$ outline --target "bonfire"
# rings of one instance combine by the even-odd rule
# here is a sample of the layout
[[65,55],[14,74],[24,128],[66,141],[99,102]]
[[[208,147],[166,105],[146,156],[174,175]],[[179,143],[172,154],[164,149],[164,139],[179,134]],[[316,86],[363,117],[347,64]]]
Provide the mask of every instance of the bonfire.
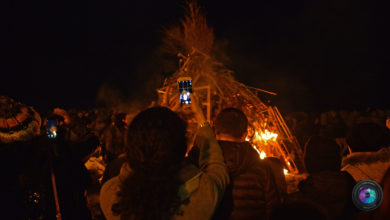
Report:
[[240,109],[247,115],[249,123],[248,136],[246,138],[259,153],[259,159],[263,159],[266,157],[276,157],[280,159],[284,162],[286,167],[285,174],[304,172],[302,155],[302,151],[296,139],[291,133],[276,106],[268,105],[261,101],[257,93],[264,92],[273,95],[278,95],[272,92],[247,86],[239,82],[234,79],[234,73],[217,60],[213,51],[214,41],[214,36],[213,29],[209,27],[205,17],[196,3],[188,2],[186,9],[186,14],[179,24],[166,29],[165,31],[164,46],[165,52],[172,55],[177,55],[179,66],[178,70],[171,76],[165,80],[164,85],[158,91],[159,97],[157,105],[165,106],[179,113],[182,117],[186,119],[189,125],[189,129],[195,136],[196,121],[191,112],[180,107],[179,98],[179,93],[177,81],[178,77],[191,77],[194,91],[199,98],[208,121],[212,124],[212,122],[220,111],[227,107],[234,107]]

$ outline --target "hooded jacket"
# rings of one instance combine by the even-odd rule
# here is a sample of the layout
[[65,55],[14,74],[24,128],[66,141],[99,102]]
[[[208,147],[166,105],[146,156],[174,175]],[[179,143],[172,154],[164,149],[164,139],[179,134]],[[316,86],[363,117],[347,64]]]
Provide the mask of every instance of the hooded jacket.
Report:
[[354,178],[356,182],[363,180],[373,180],[377,182],[381,182],[385,173],[390,166],[390,147],[386,147],[388,148],[383,148],[378,151],[374,152],[356,152],[352,153],[344,158],[342,162],[342,170],[348,172]]
[[[208,127],[204,127],[199,129],[196,141],[200,151],[199,164],[200,169],[189,163],[185,163],[181,164],[181,169],[178,174],[180,179],[183,183],[180,187],[178,193],[182,203],[180,207],[180,212],[172,216],[172,219],[209,219],[213,216],[215,209],[221,200],[223,196],[225,189],[229,182],[229,177],[222,153],[218,143],[215,139],[212,129]],[[112,205],[117,203],[118,199],[117,195],[120,190],[120,183],[132,172],[130,167],[125,163],[119,175],[107,181],[102,187],[100,194],[100,205],[107,220],[119,220],[120,216],[112,214]]]
[[288,200],[308,200],[322,206],[327,212],[330,219],[346,219],[347,216],[353,215],[355,210],[352,202],[351,193],[356,181],[346,172],[340,172],[340,162],[341,164],[340,148],[334,140],[325,137],[317,136],[312,136],[305,146],[305,153],[304,157],[305,165],[309,173],[309,177],[298,184],[299,192],[293,194],[288,196]]
[[239,142],[219,141],[219,143],[223,151],[226,164],[228,168],[231,180],[231,184],[227,188],[224,198],[213,219],[266,219],[273,207],[278,204],[279,199],[277,193],[277,188],[270,167],[261,161],[258,154],[248,142],[237,143]]
[[344,172],[327,171],[323,171],[318,173],[312,173],[307,179],[300,182],[298,186],[299,192],[290,195],[288,201],[301,200],[309,200],[314,202],[320,205],[327,210],[327,214],[329,215],[330,219],[346,219],[345,217],[355,214],[356,209],[354,208],[351,197],[351,193],[355,183],[353,179],[348,173]]

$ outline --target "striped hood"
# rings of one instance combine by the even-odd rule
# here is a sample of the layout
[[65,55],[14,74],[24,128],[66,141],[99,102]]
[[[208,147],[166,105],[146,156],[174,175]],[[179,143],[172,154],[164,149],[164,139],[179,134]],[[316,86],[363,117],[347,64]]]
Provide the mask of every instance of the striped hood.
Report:
[[31,107],[27,106],[8,97],[0,96],[0,143],[10,143],[18,141],[28,141],[33,137],[39,134],[41,123],[41,118],[39,114]]

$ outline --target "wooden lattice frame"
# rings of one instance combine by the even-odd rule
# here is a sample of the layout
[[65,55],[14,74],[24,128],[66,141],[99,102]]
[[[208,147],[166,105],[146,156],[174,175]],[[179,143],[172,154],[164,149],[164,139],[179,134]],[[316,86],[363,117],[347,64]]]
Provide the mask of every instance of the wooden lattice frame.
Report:
[[[183,110],[180,106],[179,99],[179,92],[177,82],[178,77],[192,77],[193,81],[193,88],[204,105],[207,118],[212,122],[220,111],[227,107],[233,107],[241,109],[247,115],[250,127],[259,130],[268,130],[278,134],[277,141],[268,143],[260,146],[251,137],[250,142],[263,150],[269,155],[277,157],[283,160],[290,173],[304,172],[302,151],[298,143],[289,130],[280,113],[276,107],[268,106],[261,101],[254,90],[274,94],[274,93],[259,89],[246,86],[233,78],[232,72],[208,55],[194,48],[191,53],[184,56],[179,53],[180,63],[180,69],[170,77],[165,80],[163,87],[158,90],[159,96],[158,104],[162,106],[168,107],[182,115],[188,122],[190,132],[195,131],[196,126],[196,122],[191,112]],[[199,93],[200,89],[207,90],[206,94]]]

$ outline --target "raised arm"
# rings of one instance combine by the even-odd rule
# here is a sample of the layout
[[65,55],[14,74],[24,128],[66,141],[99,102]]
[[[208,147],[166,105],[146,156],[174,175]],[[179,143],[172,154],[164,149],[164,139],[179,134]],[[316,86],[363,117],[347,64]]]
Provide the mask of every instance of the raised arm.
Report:
[[196,144],[199,149],[199,166],[202,172],[201,176],[199,178],[199,187],[191,197],[189,205],[183,207],[184,214],[187,213],[186,218],[179,217],[176,219],[210,219],[213,215],[219,202],[221,201],[226,188],[229,183],[229,176],[222,152],[221,148],[216,140],[212,130],[206,121],[200,108],[197,104],[197,100],[195,99],[192,104],[194,113],[198,121],[201,126],[198,131],[196,139]]
[[207,122],[205,118],[202,110],[195,95],[193,95],[192,98],[192,105],[191,103],[192,110],[197,120],[199,127],[197,135],[195,142],[200,151],[199,154],[199,168],[216,183],[219,188],[224,191],[226,186],[229,181],[229,177],[227,169],[224,160],[223,154],[221,149],[218,143],[212,130]]

